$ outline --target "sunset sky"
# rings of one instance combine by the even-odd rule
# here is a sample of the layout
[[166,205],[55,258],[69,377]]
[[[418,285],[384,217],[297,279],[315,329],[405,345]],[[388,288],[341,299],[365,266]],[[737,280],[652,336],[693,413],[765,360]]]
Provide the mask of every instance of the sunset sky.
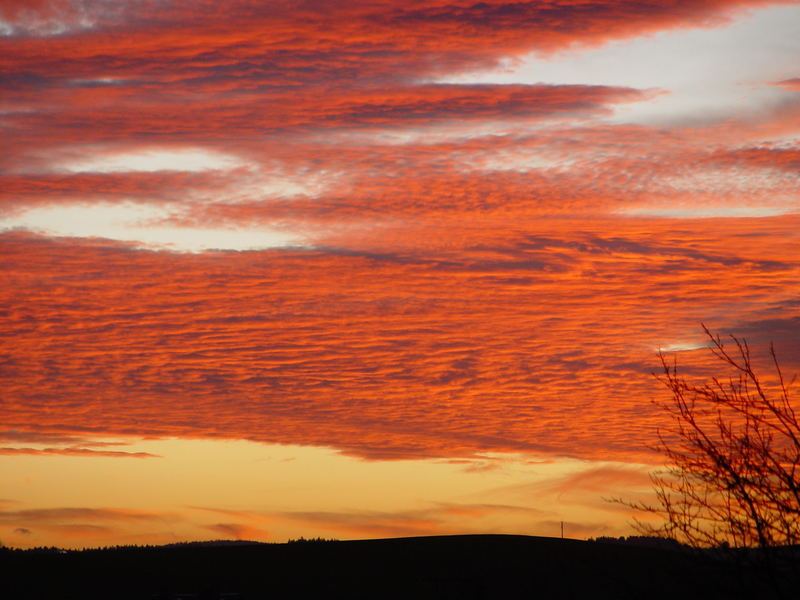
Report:
[[604,497],[642,497],[661,458],[648,449],[665,419],[651,403],[667,394],[654,378],[660,349],[698,377],[713,372],[701,326],[746,337],[760,357],[771,340],[787,374],[800,372],[800,1],[742,0],[220,0],[1,0],[0,13],[0,540],[4,545],[81,547],[223,538],[281,541],[302,536],[342,539],[459,533],[511,533],[557,536],[563,520],[567,537],[632,534],[627,512]]

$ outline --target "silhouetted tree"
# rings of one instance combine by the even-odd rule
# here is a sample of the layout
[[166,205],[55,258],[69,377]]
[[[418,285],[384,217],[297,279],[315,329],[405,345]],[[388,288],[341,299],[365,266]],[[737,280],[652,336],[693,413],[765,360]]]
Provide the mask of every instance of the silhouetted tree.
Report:
[[656,503],[622,502],[641,511],[663,517],[663,521],[656,525],[637,520],[637,527],[643,534],[670,537],[694,547],[753,547],[768,548],[800,544],[800,425],[773,347],[769,349],[776,376],[770,386],[755,372],[748,343],[731,335],[728,345],[703,326],[710,341],[710,351],[734,372],[727,378],[713,378],[702,384],[694,384],[678,374],[677,363],[660,354],[662,373],[655,376],[671,391],[671,401],[656,403],[672,418],[672,427],[659,433],[658,449],[666,456],[668,467],[651,475],[656,497]]

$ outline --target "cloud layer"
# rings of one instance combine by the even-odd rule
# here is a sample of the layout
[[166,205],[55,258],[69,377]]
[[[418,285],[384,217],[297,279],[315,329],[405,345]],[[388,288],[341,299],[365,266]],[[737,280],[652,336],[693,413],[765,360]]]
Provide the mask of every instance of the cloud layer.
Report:
[[[5,2],[0,12],[1,126],[14,151],[0,155],[0,215],[10,224],[0,235],[0,321],[4,427],[31,436],[64,436],[65,441],[40,447],[21,438],[0,453],[145,456],[78,443],[86,439],[129,435],[227,438],[327,446],[365,458],[464,457],[487,451],[546,453],[587,458],[642,459],[660,419],[647,401],[661,393],[651,376],[658,348],[701,343],[699,323],[777,343],[789,368],[800,366],[796,343],[800,259],[797,252],[800,107],[796,72],[760,85],[776,93],[774,106],[722,121],[700,115],[695,123],[666,126],[608,121],[628,104],[650,102],[671,90],[607,85],[441,83],[442,79],[501,67],[533,51],[544,57],[673,29],[719,27],[751,10],[787,3],[753,0],[489,2],[270,2],[138,2]],[[169,253],[108,239],[108,231],[81,238],[58,237],[58,209],[98,210],[109,205],[145,210],[139,225],[186,231],[270,229],[292,235],[293,246],[246,252]],[[226,520],[209,527],[238,536],[247,534]],[[694,369],[709,364],[702,351],[685,355]],[[37,211],[37,232],[23,219]]]
[[[487,450],[546,452],[599,458],[637,456],[657,423],[647,401],[662,393],[650,376],[658,347],[698,339],[698,320],[733,331],[768,315],[796,315],[800,264],[794,250],[798,219],[783,217],[757,220],[667,221],[657,230],[638,221],[593,224],[552,221],[537,229],[463,230],[463,244],[392,251],[286,250],[240,253],[175,254],[137,250],[102,241],[49,240],[25,234],[6,234],[3,260],[6,351],[4,422],[11,429],[77,434],[237,437],[269,442],[327,445],[372,458],[456,456]],[[686,361],[695,366],[708,361],[701,350]],[[797,366],[796,355],[788,355],[789,368]]]

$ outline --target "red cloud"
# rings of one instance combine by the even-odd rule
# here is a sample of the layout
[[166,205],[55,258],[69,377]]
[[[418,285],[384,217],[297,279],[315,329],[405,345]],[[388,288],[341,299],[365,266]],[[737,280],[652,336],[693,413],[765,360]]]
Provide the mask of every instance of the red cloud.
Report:
[[[471,2],[373,3],[270,5],[233,0],[199,11],[194,3],[151,4],[146,6],[118,3],[112,12],[106,3],[41,2],[4,4],[4,19],[30,35],[12,35],[0,41],[5,59],[0,80],[8,92],[3,99],[18,155],[66,143],[106,142],[115,139],[150,141],[157,138],[190,142],[204,139],[229,141],[232,134],[262,141],[265,133],[298,133],[322,128],[422,123],[440,119],[479,119],[592,109],[611,103],[642,99],[631,91],[587,89],[575,99],[575,90],[487,86],[438,86],[419,82],[439,75],[495,65],[499,60],[534,50],[548,51],[581,43],[591,44],[666,28],[706,26],[720,22],[732,11],[777,3],[763,0],[714,0],[643,3],[634,0],[594,2],[590,7],[582,2]],[[56,37],[36,38],[37,22],[44,29],[62,23],[67,29]],[[87,23],[85,31],[70,30],[70,22]]]
[[[598,86],[494,85],[419,85],[374,88],[362,87],[352,89],[324,88],[299,92],[281,92],[269,96],[270,111],[265,111],[258,100],[247,95],[219,101],[212,94],[205,100],[195,101],[191,111],[186,111],[181,104],[169,99],[114,99],[105,106],[78,99],[70,92],[71,103],[56,111],[44,110],[16,114],[13,118],[21,148],[29,153],[51,144],[76,144],[96,152],[86,144],[107,142],[110,130],[117,136],[138,140],[182,140],[186,143],[198,138],[215,145],[235,134],[241,140],[263,138],[264,134],[288,136],[311,132],[356,128],[385,128],[414,127],[433,123],[489,120],[575,118],[606,111],[609,105],[639,101],[651,97],[653,93],[626,88]],[[19,158],[7,157],[10,164],[19,163]],[[108,99],[108,93],[101,89],[97,94]]]
[[712,160],[717,163],[740,164],[762,168],[786,170],[795,173],[800,169],[800,147],[777,147],[764,146],[752,148],[744,148],[717,153]]

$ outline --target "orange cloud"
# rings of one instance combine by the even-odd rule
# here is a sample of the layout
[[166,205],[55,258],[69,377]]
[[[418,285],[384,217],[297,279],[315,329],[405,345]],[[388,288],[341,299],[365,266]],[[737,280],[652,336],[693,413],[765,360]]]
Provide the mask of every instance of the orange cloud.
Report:
[[[559,536],[561,521],[556,518],[553,512],[512,505],[470,504],[451,504],[443,503],[432,507],[394,511],[376,511],[356,510],[336,512],[332,511],[292,512],[275,515],[279,519],[298,522],[314,535],[322,537],[330,535],[348,538],[407,537],[433,535],[447,535],[471,533],[484,534],[488,529],[497,533],[505,530],[498,522],[511,517],[510,522],[525,522],[525,531],[543,535]],[[565,532],[567,537],[575,538],[620,532],[618,527],[603,521],[583,521],[572,519],[566,522]]]
[[791,78],[793,79],[788,79],[776,82],[774,84],[780,86],[792,91],[800,91],[800,78]]
[[[379,511],[360,511],[334,512],[328,511],[306,512],[290,512],[282,513],[278,516],[284,519],[298,521],[322,530],[331,531],[348,536],[383,537],[401,537],[427,535],[449,535],[464,530],[464,520],[469,519],[476,519],[494,514],[516,513],[534,517],[541,516],[544,512],[525,507],[485,504],[448,504],[444,503],[432,507],[419,509],[383,512]],[[453,522],[458,520],[458,526]]]
[[[26,546],[41,544],[44,539],[49,544],[55,543],[68,547],[73,547],[79,543],[99,544],[122,539],[133,541],[141,541],[141,533],[134,533],[144,528],[163,527],[168,529],[182,518],[172,513],[113,508],[56,507],[16,510],[0,509],[0,525],[5,525],[13,534],[19,544]],[[151,534],[148,539],[163,538],[163,534]]]
[[[276,226],[306,236],[308,248],[188,255],[151,252],[104,240],[51,239],[9,230],[0,235],[4,402],[0,407],[4,426],[30,437],[62,434],[62,442],[14,440],[4,453],[143,456],[81,443],[89,437],[132,435],[213,437],[330,446],[366,458],[467,457],[487,451],[531,452],[599,458],[651,459],[641,442],[651,440],[660,418],[647,401],[662,392],[651,378],[657,348],[696,339],[700,324],[751,332],[765,322],[786,348],[789,366],[798,362],[790,337],[798,310],[795,295],[800,273],[796,249],[798,144],[763,141],[798,132],[800,114],[793,100],[757,119],[667,127],[604,124],[596,120],[620,104],[648,100],[656,92],[601,85],[478,85],[434,83],[443,75],[461,75],[536,51],[544,53],[672,28],[713,26],[742,10],[779,3],[755,0],[491,2],[453,1],[277,4],[237,1],[197,7],[195,2],[154,3],[134,12],[128,2],[106,13],[107,3],[6,2],[0,14],[13,30],[1,39],[4,125],[15,150],[0,157],[0,209],[5,217],[46,205],[133,201],[171,207],[163,224],[186,227]],[[146,172],[101,172],[96,166],[69,170],[69,159],[188,148],[224,154],[245,164],[187,172],[168,164]]]
[[70,507],[64,508],[29,509],[14,511],[4,510],[0,511],[0,522],[6,523],[41,524],[51,524],[65,522],[82,521],[119,522],[134,522],[158,520],[163,520],[166,515],[157,513],[134,510],[99,508],[77,508]]
[[623,468],[611,466],[600,466],[566,476],[556,480],[530,486],[532,491],[552,493],[589,498],[594,502],[598,502],[598,495],[614,489],[650,489],[651,483],[648,473],[643,471],[639,468]]
[[226,538],[232,538],[238,540],[256,540],[267,539],[269,536],[268,532],[251,526],[238,523],[219,523],[205,526],[205,528]]
[[29,447],[0,447],[0,455],[60,455],[65,456],[154,458],[159,456],[154,454],[145,452],[133,452],[118,450],[96,450],[100,448],[126,446],[126,442],[110,442],[94,441],[78,437],[50,431],[22,431],[8,430],[0,432],[0,440],[16,444],[23,443],[31,443],[41,445],[57,444],[62,447],[33,448]]
[[[601,458],[647,458],[643,445],[652,439],[660,417],[647,401],[664,393],[648,374],[657,367],[656,348],[699,339],[699,320],[723,331],[767,319],[777,311],[785,320],[797,316],[796,290],[800,273],[795,246],[796,218],[699,220],[636,219],[605,221],[555,220],[441,228],[386,230],[380,240],[358,239],[354,248],[184,255],[143,251],[100,241],[57,240],[6,233],[2,260],[5,352],[3,423],[19,432],[58,431],[77,437],[95,434],[222,437],[328,446],[369,458],[462,457],[485,451],[521,451]],[[683,362],[702,368],[710,360],[697,351]],[[381,249],[396,236],[406,236],[408,247]],[[787,370],[796,366],[796,355],[787,354]]]
[[150,458],[159,456],[150,453],[142,452],[109,451],[105,450],[95,450],[84,448],[46,448],[42,449],[2,447],[0,450],[0,455],[16,455],[20,454],[33,455],[52,455],[75,456],[98,457],[115,457]]

